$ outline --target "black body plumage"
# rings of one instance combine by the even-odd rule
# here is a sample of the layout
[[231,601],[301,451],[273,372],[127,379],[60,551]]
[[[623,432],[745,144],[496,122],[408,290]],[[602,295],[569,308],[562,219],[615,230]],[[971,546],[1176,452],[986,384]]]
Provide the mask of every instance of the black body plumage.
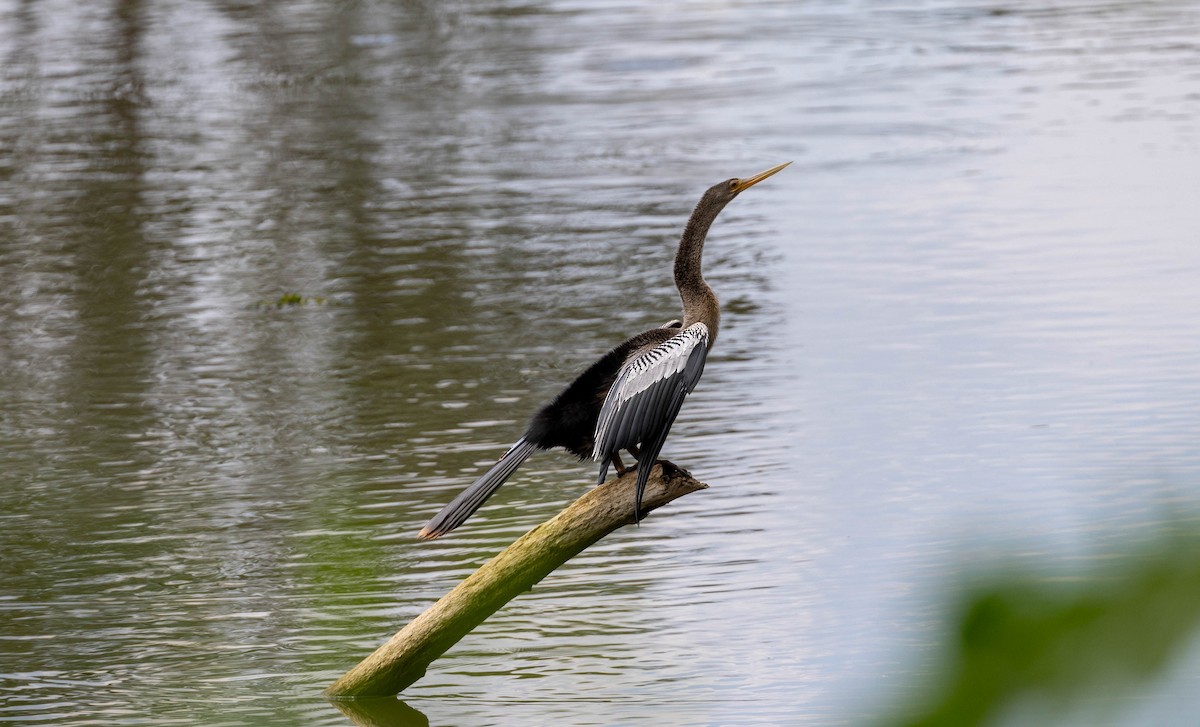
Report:
[[556,397],[533,416],[523,437],[489,470],[442,509],[421,531],[420,537],[428,539],[448,533],[463,523],[493,494],[535,449],[547,450],[560,446],[583,460],[591,458],[594,450],[596,423],[608,392],[621,369],[632,353],[665,341],[678,332],[678,328],[657,328],[640,333],[617,346],[582,373]]
[[592,459],[595,444],[595,430],[600,411],[616,377],[633,352],[662,343],[678,333],[678,329],[656,328],[638,334],[617,346],[581,374],[553,400],[534,415],[524,437],[542,449],[562,447],[582,460]]

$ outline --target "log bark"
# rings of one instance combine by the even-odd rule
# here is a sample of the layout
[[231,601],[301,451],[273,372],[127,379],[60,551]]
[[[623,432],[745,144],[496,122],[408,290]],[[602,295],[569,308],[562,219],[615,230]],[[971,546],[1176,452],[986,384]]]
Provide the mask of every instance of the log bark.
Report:
[[[472,574],[324,691],[330,699],[396,695],[422,677],[430,664],[512,598],[527,590],[566,561],[617,528],[633,522],[636,473],[632,469],[623,476],[592,489],[553,518],[531,530]],[[662,460],[654,466],[643,497],[643,516],[681,496],[708,487],[671,463]]]

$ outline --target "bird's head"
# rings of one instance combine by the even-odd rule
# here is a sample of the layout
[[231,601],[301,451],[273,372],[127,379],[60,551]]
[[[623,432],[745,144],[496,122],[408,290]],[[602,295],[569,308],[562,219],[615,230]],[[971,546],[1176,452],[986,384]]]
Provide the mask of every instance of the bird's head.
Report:
[[703,201],[722,208],[743,191],[784,169],[793,162],[789,161],[746,178],[732,178],[719,183],[713,186],[705,193]]

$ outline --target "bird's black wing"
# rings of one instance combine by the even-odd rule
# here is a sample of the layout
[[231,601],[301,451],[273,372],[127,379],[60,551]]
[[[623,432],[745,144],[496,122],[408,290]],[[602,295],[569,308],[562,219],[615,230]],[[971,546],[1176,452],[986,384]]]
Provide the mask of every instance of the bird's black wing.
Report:
[[623,365],[607,395],[597,422],[593,458],[601,463],[599,480],[603,482],[612,455],[631,446],[640,445],[637,501],[639,511],[641,495],[648,474],[679,411],[685,396],[693,390],[703,371],[708,348],[708,330],[704,323],[695,323],[659,345],[632,358]]

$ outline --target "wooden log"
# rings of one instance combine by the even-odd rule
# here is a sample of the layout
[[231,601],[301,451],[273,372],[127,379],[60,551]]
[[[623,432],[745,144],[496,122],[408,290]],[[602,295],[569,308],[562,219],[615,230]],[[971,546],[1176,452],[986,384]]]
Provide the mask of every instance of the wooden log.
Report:
[[[464,580],[326,690],[324,695],[333,699],[395,695],[421,678],[430,664],[512,598],[527,590],[566,561],[617,528],[633,523],[636,473],[632,469],[622,477],[610,481],[586,493],[552,519],[532,529]],[[681,496],[707,487],[670,462],[657,462],[647,483],[642,504],[643,516]]]

